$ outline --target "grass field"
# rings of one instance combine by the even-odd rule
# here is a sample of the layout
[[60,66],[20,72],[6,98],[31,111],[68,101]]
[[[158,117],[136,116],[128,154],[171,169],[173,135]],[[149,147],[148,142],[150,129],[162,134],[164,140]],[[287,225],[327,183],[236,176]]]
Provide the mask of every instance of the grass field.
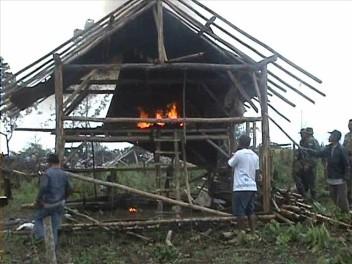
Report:
[[[352,263],[352,233],[330,225],[313,225],[308,222],[292,225],[286,225],[273,222],[265,224],[260,223],[257,238],[238,231],[234,225],[228,224],[219,224],[175,226],[146,231],[137,231],[153,240],[147,243],[137,238],[129,236],[124,232],[108,232],[96,231],[63,233],[60,240],[60,247],[58,253],[59,263],[194,263],[272,263],[347,264]],[[4,263],[45,263],[44,248],[43,244],[36,244],[27,236],[22,235],[6,234],[5,239]],[[30,218],[33,212],[19,209],[21,204],[32,202],[35,198],[37,180],[23,181],[19,189],[14,190],[14,198],[6,208],[5,218]],[[273,153],[273,168],[276,172],[275,184],[279,187],[294,185],[291,172],[292,152],[279,150]],[[321,164],[317,174],[318,198],[316,210],[335,216],[351,223],[351,216],[340,214],[334,207],[329,200],[325,190],[325,181]],[[126,174],[119,178],[121,183],[147,190],[151,190],[155,187],[153,179],[137,174]],[[75,182],[76,188],[82,192],[83,189],[90,196],[93,192],[93,186]],[[166,245],[165,240],[169,228],[173,230],[172,247]],[[225,238],[223,232],[231,232],[230,237]],[[82,194],[76,194],[76,198],[80,198]]]

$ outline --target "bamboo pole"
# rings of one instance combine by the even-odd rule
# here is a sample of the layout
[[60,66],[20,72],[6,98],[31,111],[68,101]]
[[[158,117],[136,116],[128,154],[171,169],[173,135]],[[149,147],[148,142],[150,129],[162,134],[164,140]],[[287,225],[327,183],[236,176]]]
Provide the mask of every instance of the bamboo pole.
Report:
[[[294,68],[308,76],[312,79],[319,83],[323,82],[318,78],[305,70],[291,61],[264,43],[260,41],[254,37],[243,30],[239,28],[229,21],[220,15],[204,5],[199,2],[200,1],[194,0],[190,0],[195,3],[199,6],[201,7],[208,12],[217,17],[232,28],[263,47],[274,54],[275,54],[281,59]],[[183,2],[182,0],[180,1]]]
[[82,90],[87,90],[89,87],[89,83],[90,81],[94,76],[97,72],[97,70],[92,70],[86,77],[86,78],[74,91],[65,101],[63,104],[63,108],[65,109],[80,92],[82,92]]
[[283,96],[279,93],[277,92],[269,86],[267,87],[270,92],[271,92],[280,99],[286,103],[293,107],[296,107],[296,105],[292,102]]
[[153,10],[154,18],[157,30],[157,40],[158,46],[159,62],[161,63],[165,63],[163,62],[167,61],[167,56],[165,48],[164,37],[164,32],[163,13],[162,0],[157,0],[155,9]]
[[[66,142],[84,142],[82,141],[91,142],[127,142],[150,141],[153,139],[149,136],[110,136],[106,137],[94,136],[65,136]],[[189,141],[196,141],[203,140],[207,139],[222,140],[227,138],[227,136],[222,134],[223,135],[209,135],[205,136],[201,135],[194,135],[196,136],[191,135],[187,137],[188,142]],[[171,136],[167,138],[163,138],[163,141],[172,141],[172,140]]]
[[248,121],[248,122],[261,121],[261,117],[232,117],[210,118],[178,118],[174,119],[166,118],[139,118],[123,117],[101,118],[87,117],[68,116],[64,116],[64,120],[78,121],[85,122],[90,122],[113,123],[136,123],[140,122],[157,123],[229,123],[233,122],[234,123],[242,123]]
[[[93,25],[93,26],[86,29],[69,39],[53,50],[46,54],[27,66],[23,68],[14,74],[15,77],[19,75],[43,60],[48,58],[59,51],[62,48],[71,42],[79,38],[80,37],[85,37],[89,33],[99,27],[101,23],[110,18],[111,15],[113,15],[120,10],[124,8],[136,0],[128,0],[128,1],[124,3],[116,9],[105,16]],[[140,1],[142,0],[137,0]]]
[[276,121],[269,116],[269,120],[275,124],[279,129],[282,132],[289,138],[287,139],[290,139],[293,144],[299,148],[301,148],[299,144],[283,129]]
[[229,78],[233,84],[235,88],[239,91],[241,95],[251,106],[258,114],[258,109],[251,100],[251,99],[245,90],[232,72],[228,71],[227,70],[227,74]]
[[205,52],[198,52],[200,53],[196,53],[192,54],[179,57],[170,59],[166,62],[168,63],[170,63],[181,62],[187,60],[189,60],[201,57],[205,55]]
[[[165,225],[169,225],[176,224],[179,226],[183,224],[193,223],[196,222],[196,223],[227,222],[233,223],[233,222],[237,221],[237,217],[229,215],[230,216],[210,217],[201,217],[183,218],[161,219],[154,220],[134,221],[121,221],[117,222],[103,223],[102,225],[107,227],[119,229],[130,229],[140,227],[145,227],[152,226],[156,228],[160,228],[160,226]],[[88,228],[93,228],[100,227],[95,224],[79,223],[81,224],[63,224],[62,226],[63,230],[77,230],[85,228],[90,229]],[[275,215],[258,215],[257,218],[262,221],[269,221],[275,219]]]
[[131,69],[152,70],[183,70],[190,69],[188,70],[211,71],[215,70],[222,71],[254,71],[258,69],[257,65],[253,63],[233,64],[222,64],[206,63],[184,62],[180,62],[178,63],[152,64],[153,63],[134,63],[112,64],[65,64],[64,67],[65,69],[76,70],[90,70],[94,69],[107,70],[127,70]]
[[59,56],[60,55],[54,54],[54,58],[56,66],[55,67],[55,103],[56,125],[55,147],[55,151],[59,158],[60,164],[61,165],[63,165],[64,157],[65,138],[64,137],[64,124],[63,119],[64,121],[63,104],[63,70],[61,60]]
[[253,147],[256,148],[257,142],[257,127],[256,122],[253,122],[253,138],[252,136]]
[[146,192],[130,187],[121,184],[109,182],[104,181],[76,174],[70,172],[66,172],[67,174],[73,178],[96,184],[113,187],[116,188],[132,193],[140,195],[144,197],[151,198],[151,199],[160,200],[166,203],[172,204],[192,209],[197,210],[208,213],[215,214],[222,216],[230,216],[230,214],[226,213],[216,210],[200,206],[187,203],[183,202],[179,200],[176,200],[159,195]]
[[[180,168],[179,149],[179,140],[178,133],[175,129],[174,134],[174,146],[175,160],[174,158],[175,166],[175,183],[176,199],[177,201],[181,201],[180,184]],[[179,217],[179,216],[181,209],[178,205],[175,210],[176,212],[177,217]]]

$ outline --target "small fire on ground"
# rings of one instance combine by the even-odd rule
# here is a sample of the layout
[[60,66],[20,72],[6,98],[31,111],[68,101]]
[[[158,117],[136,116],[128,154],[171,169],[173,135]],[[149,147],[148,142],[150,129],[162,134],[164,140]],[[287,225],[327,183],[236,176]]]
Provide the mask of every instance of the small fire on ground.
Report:
[[[139,118],[143,119],[148,118],[165,119],[163,118],[176,119],[181,117],[177,108],[177,104],[176,103],[172,103],[167,105],[165,110],[161,109],[157,109],[154,113],[150,114],[147,112],[141,107],[138,108],[139,112]],[[142,128],[147,128],[155,126],[164,127],[166,124],[162,122],[153,123],[143,122],[139,122],[138,124],[137,122],[137,127]],[[183,123],[180,123],[179,126],[183,127]]]
[[138,212],[137,208],[133,207],[129,207],[131,208],[128,208],[128,212],[131,214],[136,214]]

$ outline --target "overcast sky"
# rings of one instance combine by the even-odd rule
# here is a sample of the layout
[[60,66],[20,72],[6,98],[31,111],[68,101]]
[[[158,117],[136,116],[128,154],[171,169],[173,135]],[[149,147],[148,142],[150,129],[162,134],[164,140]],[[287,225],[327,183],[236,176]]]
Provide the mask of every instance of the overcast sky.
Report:
[[[352,1],[228,1],[214,1],[209,0],[202,2],[238,26],[272,47],[296,63],[317,76],[323,80],[323,85],[315,85],[328,95],[325,99],[302,85],[301,90],[317,102],[314,106],[293,93],[287,93],[286,97],[298,104],[296,108],[275,101],[276,106],[292,120],[291,124],[272,114],[288,133],[298,140],[298,132],[301,126],[312,126],[319,141],[327,142],[327,130],[338,129],[346,134],[348,121],[352,116],[352,89],[350,80],[352,36],[350,28],[352,24]],[[64,1],[0,0],[0,53],[11,66],[14,73],[71,37],[74,29],[83,27],[87,17],[97,20],[105,14],[111,3],[107,6],[105,1]],[[34,134],[16,132],[11,143],[11,150],[21,150],[28,142],[34,138]],[[46,119],[48,115],[42,115],[37,117],[30,116],[22,121],[18,126],[25,127],[32,127],[38,125]],[[281,142],[290,142],[271,124],[271,135],[272,141]],[[52,147],[54,143],[54,138],[37,134],[39,142],[46,146]],[[1,149],[5,149],[2,141]]]

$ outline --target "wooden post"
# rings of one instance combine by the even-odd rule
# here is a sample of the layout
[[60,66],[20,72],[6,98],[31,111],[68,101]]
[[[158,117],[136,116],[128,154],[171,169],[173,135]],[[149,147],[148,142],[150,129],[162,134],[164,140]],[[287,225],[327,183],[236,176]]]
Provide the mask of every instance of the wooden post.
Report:
[[256,134],[257,127],[256,122],[253,122],[253,129],[252,127],[253,131],[252,137],[253,139],[252,138],[253,142],[252,140],[253,145],[253,148],[256,148],[257,142],[257,132]]
[[[181,200],[180,189],[180,170],[179,151],[179,143],[178,132],[176,129],[174,132],[174,144],[175,160],[174,158],[175,166],[175,176],[176,200],[179,201]],[[176,216],[178,217],[180,213],[181,209],[178,205],[176,208]]]
[[250,123],[248,122],[246,122],[246,135],[249,136],[250,136]]
[[52,264],[56,264],[57,262],[56,257],[55,244],[52,225],[52,220],[51,216],[46,216],[48,217],[45,217],[43,222],[44,228],[44,235],[45,245],[46,251],[47,263]]
[[56,122],[56,126],[55,147],[55,151],[58,156],[60,161],[60,165],[63,165],[64,161],[64,148],[65,144],[63,120],[64,116],[63,109],[63,73],[62,69],[63,69],[61,60],[59,55],[54,53],[53,58],[54,56],[55,66],[55,104]]
[[157,30],[158,40],[158,47],[159,61],[160,63],[164,63],[167,59],[167,57],[164,42],[164,37],[163,18],[163,13],[162,0],[157,0],[156,9],[156,11],[154,11],[154,17]]
[[261,70],[260,84],[261,94],[261,103],[262,129],[262,143],[261,162],[263,178],[263,209],[265,213],[271,211],[271,174],[270,148],[269,125],[268,106],[267,83],[267,66],[265,65]]
[[[154,153],[154,159],[156,172],[155,177],[156,175],[155,182],[156,183],[155,185],[159,195],[161,195],[161,188],[162,190],[161,183],[161,170],[160,155],[161,149],[160,134],[160,130],[157,130],[156,133],[156,138],[158,139],[155,143],[155,147],[156,151]],[[162,213],[163,211],[163,204],[161,200],[157,200],[157,209],[158,213]]]

